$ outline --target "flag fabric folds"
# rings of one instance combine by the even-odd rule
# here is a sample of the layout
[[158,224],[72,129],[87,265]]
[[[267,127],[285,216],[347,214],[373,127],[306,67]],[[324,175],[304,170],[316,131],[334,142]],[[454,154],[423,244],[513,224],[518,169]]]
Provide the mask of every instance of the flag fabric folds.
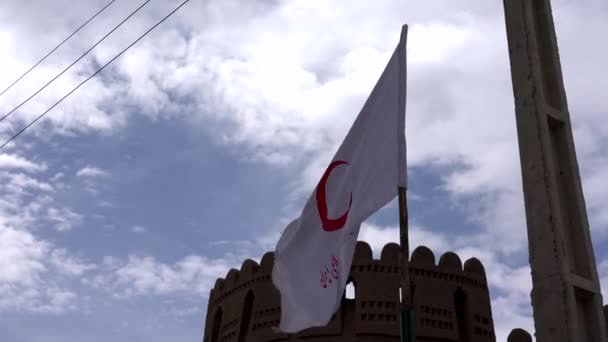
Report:
[[317,186],[307,202],[300,216],[286,227],[276,247],[272,279],[281,296],[281,316],[279,331],[294,333],[310,327],[326,325],[339,307],[349,275],[356,243],[361,223],[373,213],[383,207],[397,195],[398,187],[406,187],[405,134],[406,67],[406,42],[407,26],[404,26],[399,43],[378,81],[342,144],[322,175]]

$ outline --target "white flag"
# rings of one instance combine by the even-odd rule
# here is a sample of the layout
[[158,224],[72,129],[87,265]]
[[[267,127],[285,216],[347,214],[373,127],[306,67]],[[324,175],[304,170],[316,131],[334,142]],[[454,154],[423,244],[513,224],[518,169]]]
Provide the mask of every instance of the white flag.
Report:
[[379,80],[336,154],[322,176],[314,192],[307,202],[300,217],[287,226],[276,247],[272,279],[281,296],[281,317],[279,331],[294,333],[310,327],[326,325],[339,307],[349,274],[355,247],[361,223],[373,213],[383,207],[397,195],[399,186],[406,187],[405,134],[406,54],[405,49],[407,26],[403,26],[401,40]]

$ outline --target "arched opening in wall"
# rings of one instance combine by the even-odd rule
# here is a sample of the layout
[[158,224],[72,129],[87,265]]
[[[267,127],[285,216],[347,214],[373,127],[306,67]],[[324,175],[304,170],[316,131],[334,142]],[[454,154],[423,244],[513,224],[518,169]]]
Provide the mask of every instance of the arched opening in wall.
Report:
[[244,302],[241,317],[241,322],[239,330],[238,341],[241,342],[245,342],[246,340],[251,318],[254,300],[254,296],[252,291],[249,291],[246,296]]
[[216,311],[213,321],[211,340],[210,342],[216,342],[218,341],[219,333],[221,326],[223,311],[221,307]]
[[356,286],[353,280],[351,279],[349,279],[346,285],[344,293],[344,298],[347,299],[352,300],[356,299]]
[[472,323],[467,321],[468,317],[467,296],[463,289],[459,287],[454,293],[454,303],[456,314],[457,325],[459,337],[459,341],[469,341],[470,339],[468,326]]

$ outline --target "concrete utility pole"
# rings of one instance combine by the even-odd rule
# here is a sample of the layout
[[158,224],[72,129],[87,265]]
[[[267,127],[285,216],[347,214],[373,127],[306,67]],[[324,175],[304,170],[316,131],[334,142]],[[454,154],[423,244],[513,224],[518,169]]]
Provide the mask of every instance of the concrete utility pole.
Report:
[[546,0],[504,0],[506,22],[518,135],[526,213],[530,261],[533,285],[531,296],[537,341],[544,342],[570,341],[579,342],[608,341],[602,309],[602,300],[575,150],[573,140],[570,119],[563,82],[550,1]]

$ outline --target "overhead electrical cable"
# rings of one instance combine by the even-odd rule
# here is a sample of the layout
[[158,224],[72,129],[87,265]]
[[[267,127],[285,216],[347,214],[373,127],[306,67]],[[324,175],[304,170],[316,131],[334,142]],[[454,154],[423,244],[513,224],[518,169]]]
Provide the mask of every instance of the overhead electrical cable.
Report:
[[127,21],[141,9],[152,0],[147,0],[139,6],[117,25],[99,40],[90,48],[77,59],[48,82],[42,87],[29,97],[11,110],[0,118],[0,122],[2,121],[12,114],[22,106],[38,94],[77,63],[102,42],[110,35]]
[[0,150],[20,135],[39,120],[51,110],[73,93],[84,84],[98,74],[130,48],[143,38],[154,29],[176,12],[187,3],[191,0],[185,0],[178,6],[154,25],[141,35],[134,41],[119,53],[106,63],[98,69],[91,75],[80,83],[41,114],[15,134],[0,146]]
[[108,3],[97,12],[74,31],[66,38],[37,62],[29,69],[25,72],[5,89],[0,93],[0,97],[1,96],[10,89],[34,69],[48,57],[52,54],[71,38],[78,32],[105,10],[117,0],[112,0]]

